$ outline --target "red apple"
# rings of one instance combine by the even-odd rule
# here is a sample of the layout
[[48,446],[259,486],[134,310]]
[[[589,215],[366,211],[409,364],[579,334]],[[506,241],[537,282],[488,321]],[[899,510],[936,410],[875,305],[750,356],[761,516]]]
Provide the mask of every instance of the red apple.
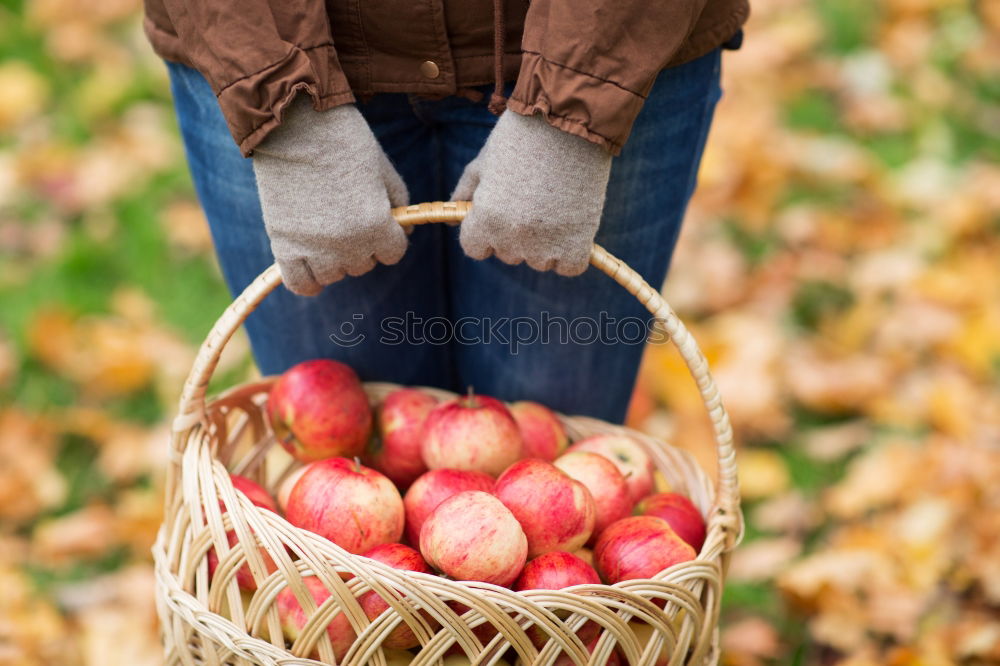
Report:
[[[600,577],[593,567],[571,553],[560,551],[552,551],[529,561],[512,587],[516,591],[535,589],[557,590],[576,585],[601,583]],[[526,632],[536,647],[541,649],[550,638],[548,634],[536,626],[530,626]],[[582,642],[587,643],[600,628],[595,622],[587,621],[577,633]],[[568,613],[563,611],[556,611],[557,616],[564,620]]]
[[[380,545],[364,553],[364,556],[376,560],[394,568],[430,574],[433,572],[419,552],[403,544],[393,543]],[[410,627],[405,622],[398,625],[382,642],[382,647],[398,649],[409,649],[418,645],[419,641]],[[368,618],[373,621],[391,606],[373,590],[362,595],[359,599],[359,603]],[[425,618],[431,626],[435,626],[429,614],[423,612]]]
[[528,548],[526,536],[514,515],[494,496],[482,491],[465,491],[442,502],[424,522],[420,536],[420,550],[430,564],[454,579],[463,580],[475,580],[506,586],[515,580],[526,563]]
[[[290,589],[286,586],[277,596],[275,602],[284,635],[287,640],[295,642],[309,618]],[[354,642],[356,634],[344,612],[338,612],[330,621],[327,627],[327,632],[333,647],[334,654],[338,662],[342,660]],[[331,596],[329,591],[317,577],[309,576],[302,580],[317,606]],[[318,650],[314,650],[311,658],[318,659]]]
[[653,516],[633,516],[618,521],[607,528],[600,536],[595,548],[597,567],[606,581],[612,584],[626,580],[648,578],[676,564],[692,560],[697,556],[694,549],[676,534],[667,522]]
[[401,488],[405,488],[427,470],[421,451],[421,436],[423,427],[428,415],[438,402],[436,398],[418,389],[403,388],[390,393],[375,411],[376,435],[373,439],[366,454],[366,463],[386,476]]
[[[235,489],[245,494],[254,505],[268,510],[277,513],[277,508],[274,501],[264,488],[255,482],[239,475],[230,475],[231,481]],[[245,590],[252,591],[257,589],[257,584],[251,572],[249,563],[246,563],[236,571],[236,580],[239,587]],[[219,563],[219,557],[214,547],[207,552],[209,576],[213,577]],[[261,547],[259,551],[263,560],[266,572],[271,573],[276,569],[276,565],[265,549]],[[234,530],[228,530],[226,534],[229,546],[234,548],[238,542],[238,538]],[[221,499],[218,504],[223,512],[227,510],[224,503]]]
[[280,484],[276,495],[277,503],[282,512],[287,512],[288,499],[294,486],[304,473],[308,466],[304,465],[299,467],[286,476]]
[[[601,582],[598,574],[592,567],[572,554],[561,551],[553,551],[528,562],[511,588],[517,591],[536,589],[547,589],[554,590],[582,584],[597,584]],[[549,639],[548,634],[534,626],[527,628],[527,634],[537,648],[541,648]],[[484,645],[491,640],[497,631],[493,625],[485,624],[477,627],[474,632]],[[578,634],[584,643],[590,640],[599,629],[599,625],[591,621],[583,625]],[[460,615],[468,611],[468,607],[454,602],[451,607]],[[555,611],[559,617],[564,619],[569,614],[564,611]]]
[[693,547],[696,552],[700,552],[706,537],[706,524],[701,514],[692,502],[685,496],[677,493],[668,492],[651,495],[644,499],[634,508],[637,515],[644,515],[655,516],[665,520],[682,539]]
[[232,474],[230,477],[233,487],[247,496],[254,505],[267,509],[275,513],[279,512],[274,500],[271,496],[261,485],[243,476]]
[[425,520],[441,502],[461,492],[473,490],[492,492],[494,485],[494,479],[485,473],[465,470],[439,469],[427,472],[421,476],[410,486],[404,498],[405,516],[405,527],[407,539],[411,545],[419,545],[420,531]]
[[267,403],[268,415],[278,441],[296,459],[306,462],[337,456],[351,457],[361,455],[371,433],[372,423],[371,412],[367,397],[357,376],[349,366],[333,360],[317,359],[298,364],[286,371],[273,385]]
[[585,451],[574,451],[563,455],[554,462],[555,466],[572,478],[580,482],[589,490],[595,501],[597,511],[593,535],[590,541],[596,541],[597,536],[612,523],[631,514],[633,504],[627,482],[615,464],[601,455]]
[[528,540],[529,556],[533,558],[550,551],[559,550],[571,551],[582,547],[591,536],[596,518],[596,509],[594,500],[584,485],[574,480],[550,463],[537,459],[526,459],[512,465],[497,479],[494,494],[513,514],[521,525]]
[[563,452],[568,446],[568,437],[562,424],[554,412],[539,403],[528,401],[521,401],[511,404],[509,409],[519,428],[524,445],[523,454],[524,458],[538,458],[551,462]]
[[592,436],[579,441],[569,448],[567,452],[586,451],[603,455],[614,463],[625,478],[629,488],[631,500],[634,504],[651,492],[654,484],[654,464],[641,445],[631,438],[623,435],[604,434]]
[[311,463],[294,487],[289,497],[286,517],[293,525],[315,532],[350,552],[360,554],[378,545],[399,541],[402,535],[404,520],[403,501],[393,483],[381,473],[344,458],[331,458]]
[[[473,628],[472,632],[482,645],[488,645],[499,632],[497,628],[490,622],[484,622]],[[461,616],[470,610],[470,607],[455,601],[448,601],[448,605],[457,615]],[[446,656],[457,655],[465,656],[460,645],[454,644],[445,652]]]
[[480,471],[495,477],[522,457],[522,442],[520,432],[515,421],[503,403],[491,397],[474,395],[470,391],[470,395],[453,399],[434,408],[428,416],[423,433],[422,444],[423,460],[429,469],[445,468]]
[[564,551],[553,551],[542,555],[528,562],[512,587],[516,592],[531,589],[544,589],[555,590],[582,584],[600,584],[600,578],[596,571],[591,566],[575,555]]

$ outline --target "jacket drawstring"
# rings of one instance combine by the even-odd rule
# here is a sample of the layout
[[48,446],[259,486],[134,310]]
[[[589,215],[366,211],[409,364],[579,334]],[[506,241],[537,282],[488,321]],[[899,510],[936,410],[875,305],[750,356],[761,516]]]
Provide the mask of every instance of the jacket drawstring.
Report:
[[504,82],[503,77],[503,57],[505,49],[505,37],[504,4],[503,0],[494,0],[494,75],[495,79],[494,88],[488,107],[489,111],[498,116],[506,109],[507,100],[503,93]]

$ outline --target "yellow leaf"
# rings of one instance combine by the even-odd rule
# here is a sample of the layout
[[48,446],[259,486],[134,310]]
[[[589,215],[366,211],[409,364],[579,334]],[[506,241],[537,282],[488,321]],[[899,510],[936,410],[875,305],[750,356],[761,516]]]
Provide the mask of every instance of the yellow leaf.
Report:
[[17,367],[17,359],[10,343],[7,339],[0,334],[0,389],[4,388],[10,384],[14,378]]
[[781,457],[775,452],[764,449],[746,449],[739,452],[737,457],[741,495],[748,500],[771,496],[785,491],[789,487],[790,479],[787,467]]
[[0,410],[0,507],[0,522],[9,521],[14,524],[29,520],[42,511],[56,506],[63,501],[66,493],[65,481],[55,468],[56,434],[51,425],[39,417],[31,416],[15,408]]
[[101,396],[126,394],[147,385],[153,377],[156,350],[149,348],[145,340],[147,332],[118,318],[94,316],[78,319],[61,310],[47,310],[38,312],[28,326],[29,347],[40,360],[76,383],[86,392]]
[[870,401],[888,392],[894,379],[893,368],[885,359],[871,354],[863,353],[835,355],[800,343],[787,352],[784,365],[785,377],[793,397],[809,408],[826,413],[840,413],[864,408]]
[[47,103],[50,92],[48,82],[26,63],[16,60],[11,60],[0,65],[0,98],[0,133],[9,132],[22,123],[37,116]]
[[184,199],[169,204],[162,214],[162,225],[171,243],[184,250],[198,252],[206,252],[212,249],[212,240],[208,225],[202,209],[196,201]]
[[[824,506],[834,516],[844,519],[859,517],[869,510],[883,507],[898,501],[912,484],[920,463],[915,447],[908,442],[898,441],[871,448],[860,457],[853,460],[844,479],[824,493]],[[893,470],[888,475],[885,470]]]
[[760,663],[737,660],[737,657],[751,657],[759,659],[774,659],[779,655],[781,642],[778,632],[773,625],[762,618],[752,616],[732,623],[728,623],[723,627],[722,642],[722,649],[728,663]]
[[786,537],[757,539],[741,546],[733,555],[730,568],[729,574],[733,581],[752,582],[758,582],[767,580],[772,578],[785,569],[792,560],[799,555],[802,549],[802,544],[799,539]]
[[65,565],[74,560],[97,558],[107,553],[118,544],[115,527],[115,517],[111,509],[104,505],[94,505],[61,517],[47,520],[35,526],[32,537],[32,555],[34,560],[44,566],[56,567]]
[[994,365],[1000,358],[1000,310],[995,303],[989,308],[984,308],[967,316],[957,333],[944,346],[944,351],[952,356],[978,377],[985,378],[991,377],[994,370]]

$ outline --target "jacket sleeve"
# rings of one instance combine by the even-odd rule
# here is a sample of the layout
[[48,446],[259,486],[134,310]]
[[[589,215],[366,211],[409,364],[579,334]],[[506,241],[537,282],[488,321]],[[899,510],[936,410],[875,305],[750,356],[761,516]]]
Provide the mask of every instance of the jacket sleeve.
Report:
[[531,0],[526,18],[522,44],[522,66],[507,108],[528,115],[540,112],[551,125],[605,147],[614,155],[619,153],[658,73],[675,57],[694,27],[707,0]]
[[[280,122],[284,110],[301,90],[312,96],[315,110],[324,110],[355,100],[338,61],[323,0],[290,0],[280,3],[270,3],[266,0],[162,0],[161,4],[178,34],[171,40],[176,46],[178,59],[190,63],[206,77],[215,93],[232,135],[245,157]],[[277,25],[294,27],[287,31],[295,34],[280,34]],[[155,29],[147,17],[146,29]]]

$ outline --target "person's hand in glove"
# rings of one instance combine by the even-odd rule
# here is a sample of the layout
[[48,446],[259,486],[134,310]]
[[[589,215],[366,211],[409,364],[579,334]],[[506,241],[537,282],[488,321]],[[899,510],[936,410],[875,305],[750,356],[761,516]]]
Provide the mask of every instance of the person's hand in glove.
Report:
[[599,226],[612,159],[611,155],[602,147],[551,126],[540,116],[524,116],[508,110],[502,114],[479,155],[468,164],[452,196],[453,200],[472,200],[473,206],[461,224],[460,242],[466,254],[475,259],[482,259],[495,254],[500,260],[510,264],[526,263],[537,270],[554,270],[561,275],[572,276],[584,272],[588,266],[591,247]]
[[407,247],[407,235],[391,215],[391,207],[408,204],[408,190],[357,108],[352,103],[321,112],[314,111],[310,96],[301,93],[285,111],[283,122],[254,149],[253,162],[267,234],[286,287],[299,295],[316,295],[325,286],[347,275],[358,276],[372,269],[376,263],[393,264],[399,261]]

